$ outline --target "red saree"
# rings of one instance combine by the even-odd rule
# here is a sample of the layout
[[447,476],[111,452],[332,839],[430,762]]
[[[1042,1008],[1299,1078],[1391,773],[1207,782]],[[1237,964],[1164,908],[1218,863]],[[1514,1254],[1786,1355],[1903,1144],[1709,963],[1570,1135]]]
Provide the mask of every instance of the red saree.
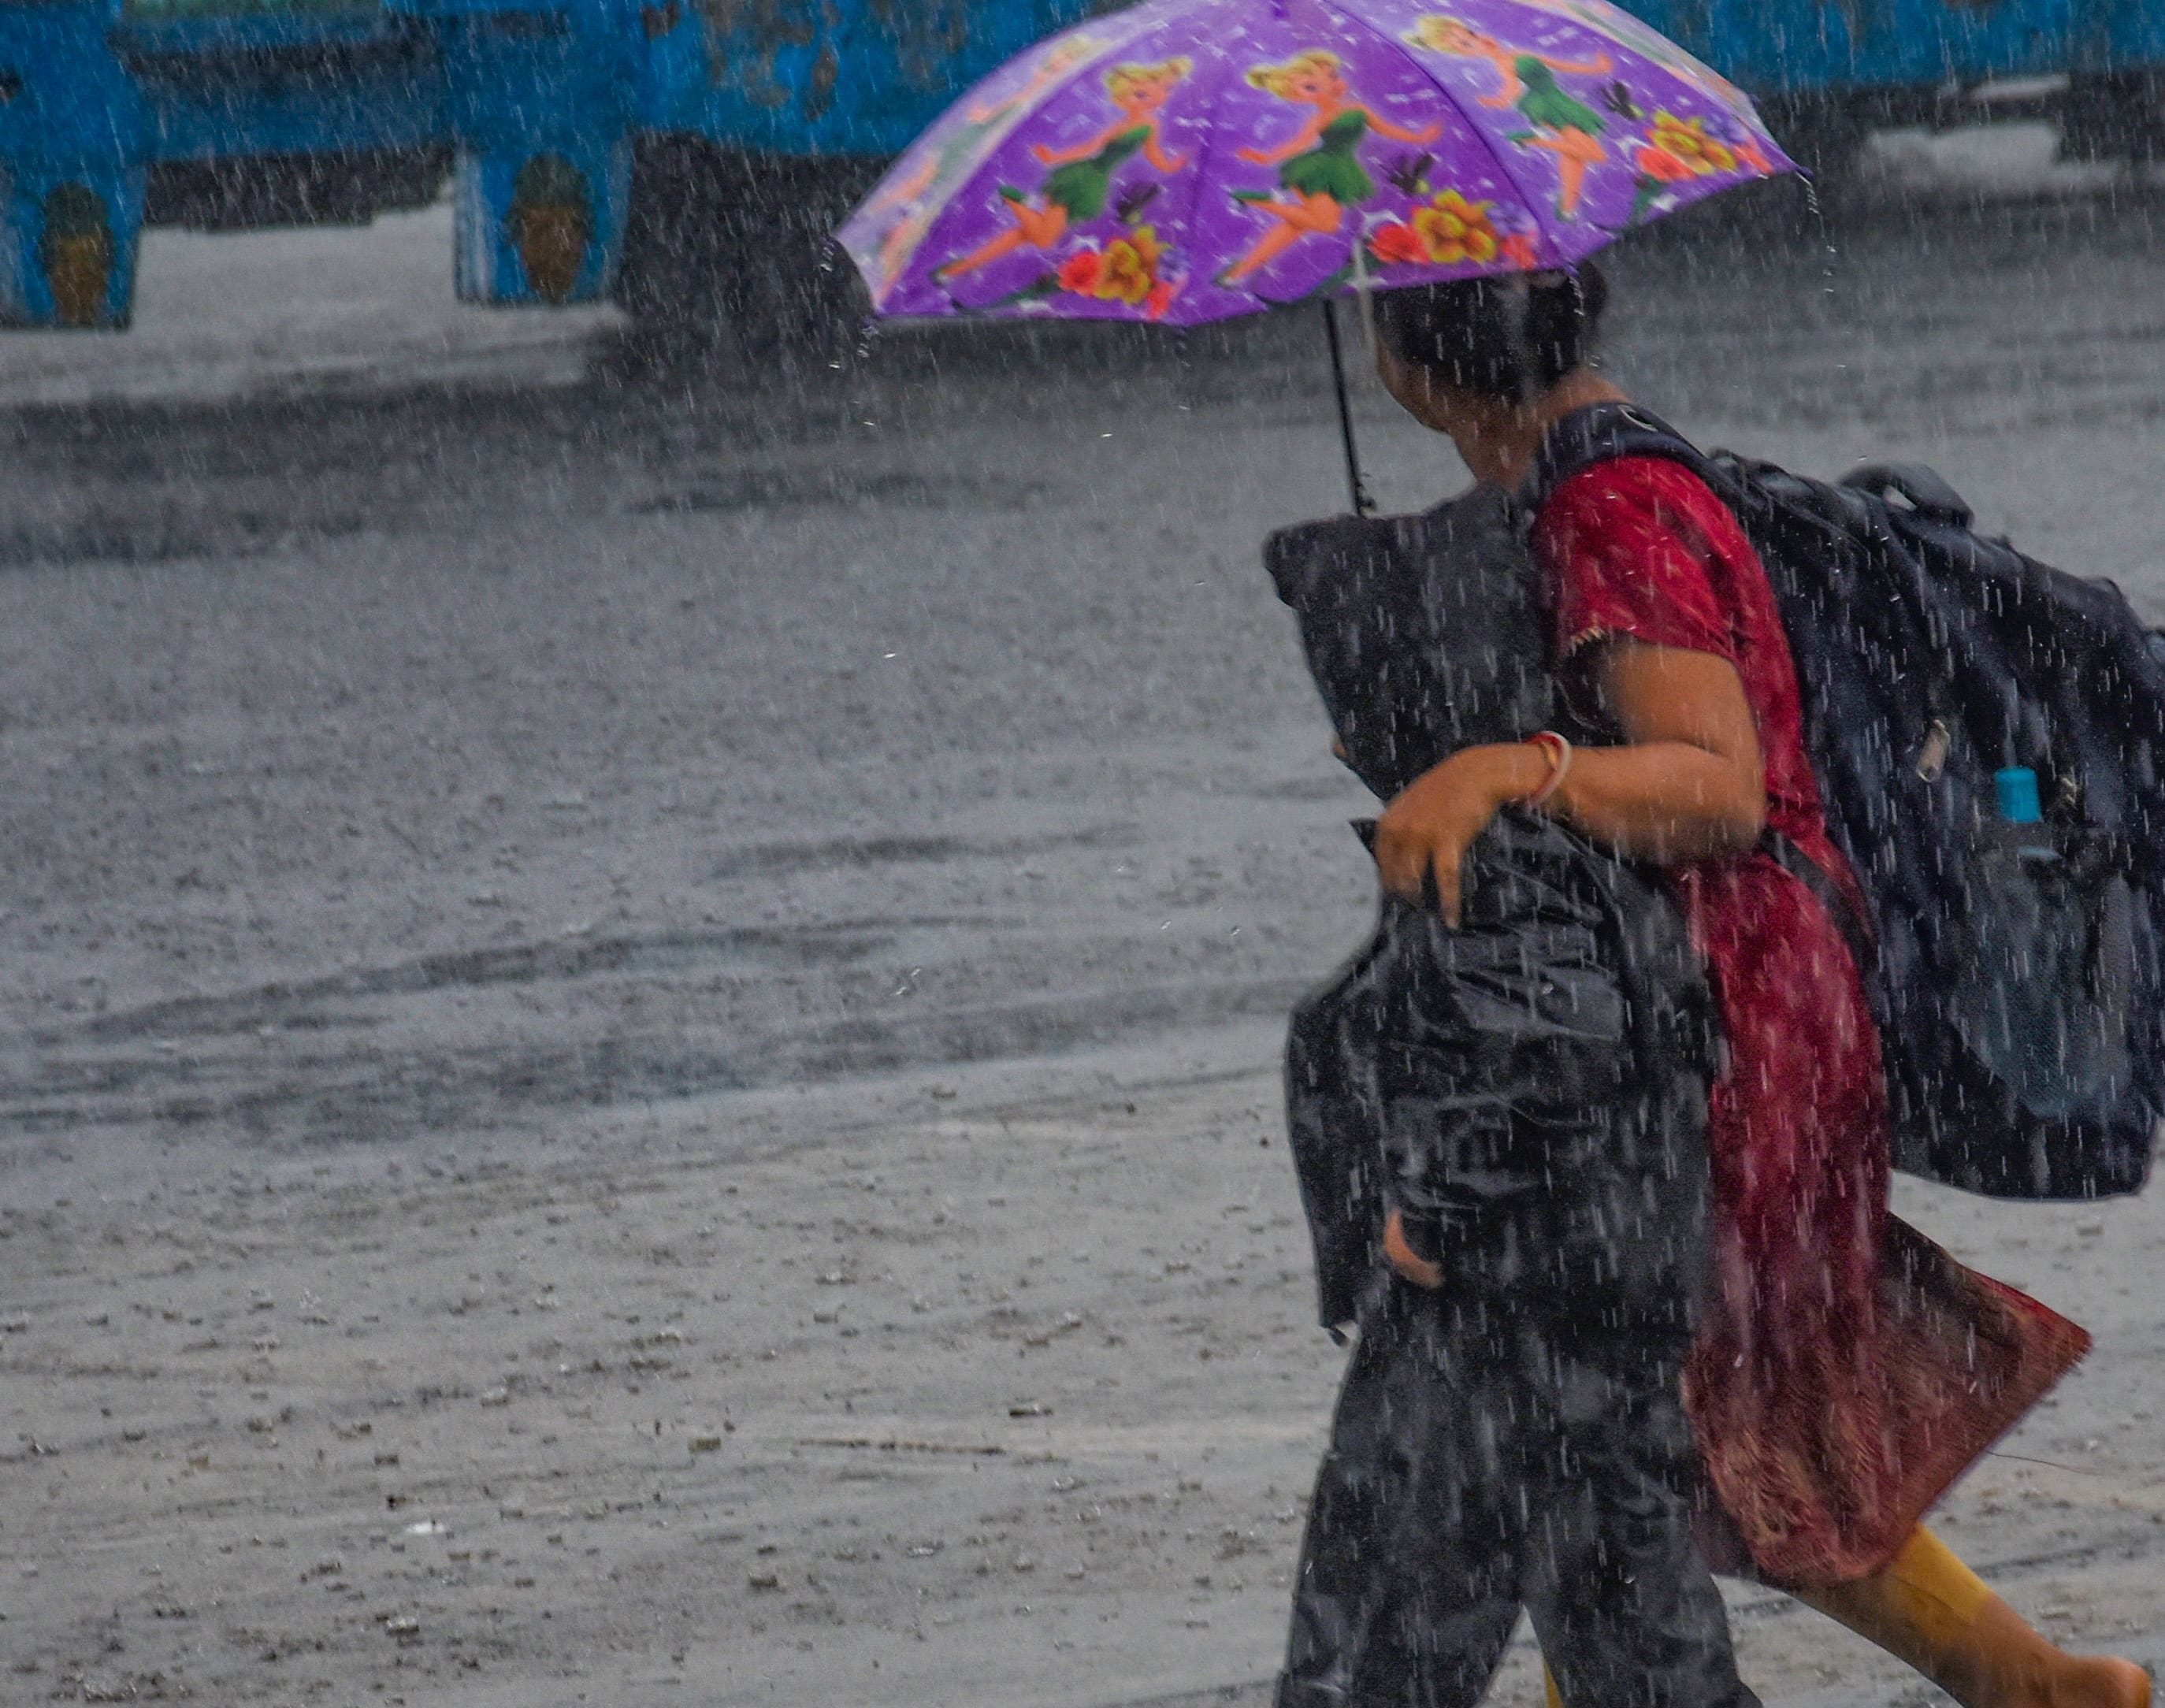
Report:
[[[2034,1299],[1968,1269],[1889,1214],[1887,1119],[1878,1041],[1858,973],[1836,925],[1809,892],[1762,852],[1679,865],[1672,878],[1710,968],[1724,1017],[1730,1057],[1712,1094],[1710,1130],[1715,1196],[1715,1273],[1704,1322],[1685,1378],[1685,1396],[1713,1492],[1751,1563],[1769,1580],[1802,1586],[1852,1580],[1883,1565],[1946,1488],[2088,1349],[2086,1332]],[[1828,838],[1804,740],[1798,684],[1771,588],[1746,536],[1709,489],[1679,465],[1626,458],[1583,471],[1553,493],[1536,521],[1534,547],[1550,578],[1565,658],[1610,635],[1716,655],[1735,665],[1754,714],[1765,761],[1769,821],[1846,886],[1855,879]]]

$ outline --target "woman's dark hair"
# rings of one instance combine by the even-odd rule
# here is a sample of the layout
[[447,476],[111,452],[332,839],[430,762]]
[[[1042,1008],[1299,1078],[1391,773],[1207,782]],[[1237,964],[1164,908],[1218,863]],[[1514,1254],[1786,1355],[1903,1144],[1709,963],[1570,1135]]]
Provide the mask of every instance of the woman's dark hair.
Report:
[[1381,292],[1373,299],[1377,332],[1395,356],[1454,387],[1508,402],[1524,402],[1546,391],[1590,357],[1608,294],[1605,277],[1592,262],[1581,262],[1575,270],[1455,281]]

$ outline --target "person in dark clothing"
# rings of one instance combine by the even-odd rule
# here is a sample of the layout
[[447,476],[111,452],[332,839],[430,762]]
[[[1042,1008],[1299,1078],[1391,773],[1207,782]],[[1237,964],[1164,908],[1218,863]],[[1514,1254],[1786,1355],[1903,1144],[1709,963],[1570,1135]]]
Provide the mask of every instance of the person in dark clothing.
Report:
[[1675,1388],[1688,1339],[1607,1330],[1578,1332],[1572,1310],[1531,1308],[1492,1289],[1425,1294],[1401,1282],[1366,1310],[1314,1493],[1296,1590],[1292,1636],[1276,1699],[1281,1708],[1435,1708],[1479,1702],[1491,1682],[1523,1605],[1567,1703],[1725,1706],[1757,1701],[1737,1678],[1720,1595],[1692,1538],[1693,1443]]
[[[1280,1708],[1448,1708],[1484,1694],[1523,1605],[1574,1702],[1724,1708],[1755,1700],[1737,1680],[1720,1599],[1693,1538],[1696,1463],[1678,1387],[1694,1336],[1707,1210],[1706,1094],[1715,1062],[1710,1002],[1678,909],[1642,875],[1536,811],[1506,812],[1473,848],[1453,924],[1427,899],[1386,897],[1372,942],[1294,1017],[1288,1062],[1293,1145],[1317,1247],[1323,1319],[1359,1327],[1304,1540]],[[1349,765],[1386,801],[1457,750],[1536,734],[1553,715],[1539,591],[1510,503],[1487,491],[1414,518],[1318,524],[1277,535],[1267,555]]]

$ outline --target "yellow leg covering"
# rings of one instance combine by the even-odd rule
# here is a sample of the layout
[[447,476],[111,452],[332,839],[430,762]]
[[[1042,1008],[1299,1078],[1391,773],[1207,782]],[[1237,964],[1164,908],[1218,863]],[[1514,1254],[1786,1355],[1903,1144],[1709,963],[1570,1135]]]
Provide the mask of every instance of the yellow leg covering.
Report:
[[1888,1567],[1869,1578],[1836,1587],[1799,1591],[1798,1597],[1916,1668],[1967,1708],[2148,1708],[2150,1682],[2141,1668],[2124,1661],[2067,1655],[2027,1625],[1932,1533],[1920,1526]]
[[1545,1690],[1546,1708],[1564,1708],[1564,1705],[1552,1674],[1544,1663],[1542,1672]]
[[1831,1588],[1798,1591],[1799,1598],[1930,1675],[1935,1673],[1937,1658],[1958,1647],[1988,1604],[1995,1599],[1991,1590],[1930,1531],[1920,1526],[1888,1566],[1870,1578]]

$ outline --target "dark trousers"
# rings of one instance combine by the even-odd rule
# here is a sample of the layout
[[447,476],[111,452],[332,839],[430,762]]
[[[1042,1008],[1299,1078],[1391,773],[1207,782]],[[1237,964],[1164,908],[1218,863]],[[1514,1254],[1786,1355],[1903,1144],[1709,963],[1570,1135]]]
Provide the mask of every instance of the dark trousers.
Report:
[[1757,1700],[1738,1681],[1722,1601],[1692,1537],[1697,1461],[1678,1389],[1687,1341],[1672,1328],[1590,1333],[1568,1301],[1418,1290],[1392,1282],[1368,1312],[1342,1389],[1309,1518],[1277,1708],[1451,1708],[1479,1701],[1498,1668],[1523,1605],[1568,1708],[1753,1708]]

